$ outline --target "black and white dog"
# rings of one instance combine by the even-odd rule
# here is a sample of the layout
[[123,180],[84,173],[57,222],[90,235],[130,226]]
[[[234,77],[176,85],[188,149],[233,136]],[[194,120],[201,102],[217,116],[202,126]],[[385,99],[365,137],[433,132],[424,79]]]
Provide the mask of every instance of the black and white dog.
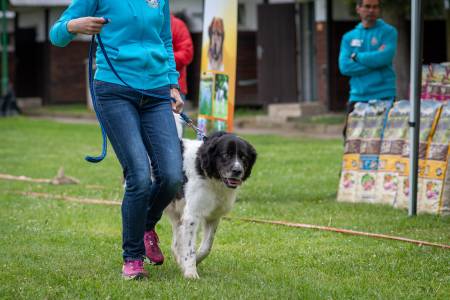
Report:
[[[195,279],[199,278],[196,267],[211,251],[215,233],[221,218],[231,210],[236,198],[237,188],[249,177],[257,155],[252,145],[243,139],[233,134],[224,132],[217,132],[210,136],[205,142],[190,140],[183,140],[183,156],[184,162],[183,166],[186,178],[182,193],[164,210],[171,220],[173,233],[172,252],[183,273],[185,278]],[[197,232],[200,224],[203,224],[203,239],[197,252],[195,248]]]

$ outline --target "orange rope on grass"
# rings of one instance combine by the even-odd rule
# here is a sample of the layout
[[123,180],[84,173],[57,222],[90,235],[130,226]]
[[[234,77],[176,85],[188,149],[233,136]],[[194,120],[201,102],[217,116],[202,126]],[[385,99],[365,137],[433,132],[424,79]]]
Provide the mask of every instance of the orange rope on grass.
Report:
[[282,221],[276,221],[262,220],[247,218],[243,218],[225,217],[225,219],[232,220],[237,220],[247,222],[266,224],[278,225],[297,228],[317,229],[318,230],[334,232],[345,234],[353,235],[370,237],[372,238],[387,239],[405,242],[412,243],[421,246],[429,246],[441,248],[446,249],[450,249],[450,245],[446,245],[424,241],[417,240],[401,237],[393,236],[382,234],[364,232],[351,230],[332,227],[315,225],[307,224],[293,223]]

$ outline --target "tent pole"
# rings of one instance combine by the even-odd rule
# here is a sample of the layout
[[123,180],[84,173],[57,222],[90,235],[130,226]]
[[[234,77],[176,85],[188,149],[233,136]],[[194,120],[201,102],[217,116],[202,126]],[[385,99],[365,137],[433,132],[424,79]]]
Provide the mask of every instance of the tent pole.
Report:
[[9,83],[8,76],[8,32],[7,27],[8,23],[7,18],[7,0],[1,0],[2,12],[3,13],[2,18],[2,33],[1,37],[2,43],[2,67],[1,90],[1,96],[2,96],[6,95],[8,88],[8,81]]
[[411,104],[410,117],[410,154],[409,163],[410,167],[409,174],[409,180],[410,184],[409,189],[409,199],[408,216],[415,216],[417,213],[417,202],[418,180],[418,159],[420,124],[420,101],[421,79],[422,55],[422,41],[423,37],[422,26],[423,21],[422,0],[412,0],[411,31],[411,62],[410,85],[410,100]]

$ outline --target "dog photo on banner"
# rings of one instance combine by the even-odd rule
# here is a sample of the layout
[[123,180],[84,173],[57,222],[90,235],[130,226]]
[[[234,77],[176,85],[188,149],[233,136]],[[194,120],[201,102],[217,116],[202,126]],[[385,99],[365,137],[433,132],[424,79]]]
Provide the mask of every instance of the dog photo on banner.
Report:
[[202,51],[201,68],[200,91],[199,112],[198,120],[199,126],[205,133],[212,131],[233,131],[233,126],[235,95],[236,67],[237,41],[237,0],[230,1],[220,0],[206,0],[204,4],[204,18]]

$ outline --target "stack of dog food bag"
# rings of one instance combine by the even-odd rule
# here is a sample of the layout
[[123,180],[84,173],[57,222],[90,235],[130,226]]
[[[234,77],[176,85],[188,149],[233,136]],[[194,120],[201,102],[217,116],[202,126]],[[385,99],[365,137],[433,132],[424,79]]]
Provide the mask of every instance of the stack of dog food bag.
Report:
[[[432,137],[439,119],[441,104],[435,101],[421,101],[420,122],[419,151],[418,155],[419,160],[418,164],[419,168],[419,176],[422,177],[426,161],[427,153],[430,143]],[[401,172],[399,172],[399,192],[393,206],[400,208],[407,208],[409,199],[409,158],[410,154],[409,139],[409,135],[404,144],[402,152],[403,162],[404,166],[401,167]],[[423,190],[423,186],[419,180],[418,185],[418,204],[423,200],[420,197]]]
[[399,174],[405,172],[405,169],[408,163],[408,159],[402,156],[402,152],[405,145],[408,141],[408,135],[409,129],[408,125],[409,119],[409,112],[410,102],[406,100],[402,100],[396,102],[391,110],[390,110],[384,133],[379,160],[379,165],[376,183],[377,184],[376,191],[376,202],[393,205],[396,201],[399,188]]
[[367,103],[361,102],[355,104],[354,109],[348,116],[343,161],[338,194],[338,201],[358,202],[360,198],[356,198],[357,186],[357,182],[359,181],[360,159],[360,148],[364,125],[364,121],[365,111],[368,105]]
[[419,179],[419,186],[423,187],[419,195],[418,208],[418,212],[439,213],[446,214],[450,213],[450,173],[448,169],[449,163],[450,119],[450,106],[448,103],[441,108],[440,118],[426,153],[426,161],[424,165],[424,169]]
[[374,203],[376,199],[376,183],[378,166],[382,137],[384,131],[386,116],[386,112],[391,102],[389,101],[369,101],[365,109],[360,149],[360,167],[357,184],[356,197],[363,202]]
[[[353,202],[365,202],[389,204],[399,208],[404,208],[408,207],[409,189],[409,129],[408,124],[410,109],[410,102],[406,100],[396,101],[390,110],[387,101],[376,101],[379,103],[358,103],[348,119],[347,140],[345,146],[344,157],[338,195],[338,201]],[[447,170],[449,163],[450,117],[450,106],[437,101],[421,101],[419,157],[418,213],[424,212],[442,214],[450,212],[450,174]]]
[[422,91],[421,98],[427,100],[446,101],[450,100],[450,62],[445,63],[437,64],[422,65]]

